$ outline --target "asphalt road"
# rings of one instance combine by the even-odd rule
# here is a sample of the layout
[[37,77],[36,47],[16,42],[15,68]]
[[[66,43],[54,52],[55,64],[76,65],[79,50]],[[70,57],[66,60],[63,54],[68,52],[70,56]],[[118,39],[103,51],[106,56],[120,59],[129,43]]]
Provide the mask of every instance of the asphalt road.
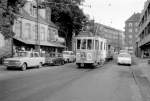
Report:
[[67,64],[63,66],[45,67],[47,68],[37,69],[29,69],[26,71],[12,70],[8,70],[10,71],[4,70],[5,71],[1,72],[0,83],[0,101],[42,101],[46,98],[50,97],[61,89],[65,88],[66,87],[72,83],[80,78],[90,70],[88,69],[76,69],[76,65],[74,64]]
[[[78,69],[75,64],[67,64],[63,66],[45,67],[46,68],[36,69],[30,69],[26,71],[11,70],[9,71],[5,70],[1,72],[0,77],[0,101],[146,101],[148,100],[143,100],[142,92],[141,88],[136,82],[133,76],[132,71],[129,66],[116,65],[116,63],[111,62],[106,64],[102,67],[94,69]],[[140,80],[137,80],[140,85],[141,79],[137,76],[136,77]],[[135,71],[136,75],[138,75],[140,75],[136,72]]]

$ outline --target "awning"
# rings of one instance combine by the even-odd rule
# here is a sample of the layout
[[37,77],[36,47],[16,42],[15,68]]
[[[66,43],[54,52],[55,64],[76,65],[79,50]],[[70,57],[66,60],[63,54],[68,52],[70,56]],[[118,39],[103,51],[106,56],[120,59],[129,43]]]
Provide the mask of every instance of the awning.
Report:
[[35,45],[37,43],[34,41],[24,40],[20,38],[15,38],[14,36],[14,40],[15,39],[26,44]]
[[[43,46],[47,46],[56,47],[65,48],[65,46],[55,42],[40,42],[40,45]],[[31,40],[24,40],[20,38],[15,38],[14,36],[14,40],[15,39],[22,42],[26,44],[35,45],[36,45],[36,42]]]
[[65,46],[58,43],[52,42],[40,42],[40,45],[45,46],[49,46],[56,47],[65,48]]

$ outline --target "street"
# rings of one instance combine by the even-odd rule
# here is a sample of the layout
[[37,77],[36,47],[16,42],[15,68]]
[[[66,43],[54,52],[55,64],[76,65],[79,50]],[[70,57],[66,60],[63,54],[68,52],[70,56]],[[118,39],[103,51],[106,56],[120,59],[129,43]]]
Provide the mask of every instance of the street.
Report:
[[149,101],[150,99],[149,95],[150,93],[150,88],[149,84],[150,84],[146,77],[143,77],[142,71],[136,69],[137,64],[131,66],[118,65],[114,62],[108,62],[110,63],[106,63],[103,67],[101,67],[94,69],[85,69],[83,68],[79,69],[76,65],[72,63],[62,66],[44,67],[40,69],[29,69],[25,71],[11,70],[4,70],[0,72],[0,101]]

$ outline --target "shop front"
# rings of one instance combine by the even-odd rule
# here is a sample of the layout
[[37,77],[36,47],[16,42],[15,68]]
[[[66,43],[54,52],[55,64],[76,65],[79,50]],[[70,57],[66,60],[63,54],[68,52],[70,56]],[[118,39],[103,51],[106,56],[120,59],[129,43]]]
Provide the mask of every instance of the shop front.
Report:
[[[35,41],[27,40],[26,41],[21,39],[22,38],[14,38],[13,41],[13,53],[17,52],[18,51],[36,51],[35,45],[36,47],[36,42]],[[57,53],[61,53],[65,48],[66,47],[60,44],[61,43],[51,42],[40,42],[40,53],[50,53],[54,52]]]

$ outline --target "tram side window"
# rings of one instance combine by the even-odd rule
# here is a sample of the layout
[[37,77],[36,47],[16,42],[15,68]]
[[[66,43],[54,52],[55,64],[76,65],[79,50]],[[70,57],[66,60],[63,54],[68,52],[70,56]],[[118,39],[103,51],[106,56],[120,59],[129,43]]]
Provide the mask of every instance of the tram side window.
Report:
[[89,39],[87,41],[87,49],[91,50],[92,48],[92,41],[93,40]]
[[103,50],[103,42],[101,42],[101,50]]
[[99,49],[99,44],[98,40],[95,40],[95,49],[99,50],[97,49]]
[[82,48],[80,49],[86,49],[86,40],[84,38],[82,41]]
[[80,39],[77,39],[77,49],[80,49],[81,41]]

